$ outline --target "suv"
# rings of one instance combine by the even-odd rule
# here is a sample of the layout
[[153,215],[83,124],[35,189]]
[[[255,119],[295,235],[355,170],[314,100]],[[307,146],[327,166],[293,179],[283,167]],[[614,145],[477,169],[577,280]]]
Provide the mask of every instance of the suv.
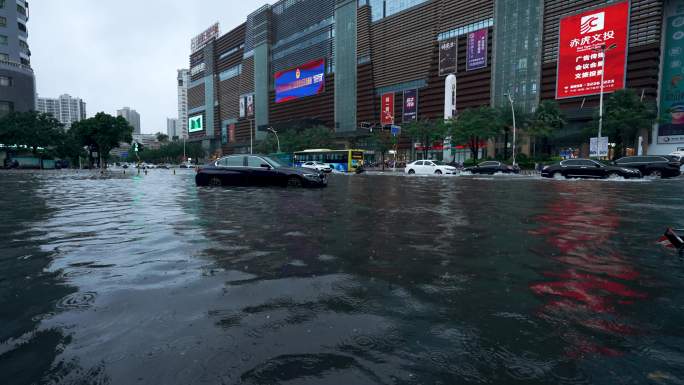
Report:
[[670,156],[629,156],[618,159],[614,164],[620,167],[625,167],[637,169],[645,176],[649,176],[667,178],[676,177],[681,174],[680,168],[681,164],[677,158]]

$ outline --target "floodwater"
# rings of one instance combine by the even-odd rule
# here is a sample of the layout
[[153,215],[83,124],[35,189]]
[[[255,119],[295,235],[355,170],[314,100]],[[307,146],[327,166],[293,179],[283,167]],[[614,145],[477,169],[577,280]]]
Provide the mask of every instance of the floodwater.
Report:
[[101,175],[87,172],[0,172],[0,384],[684,384],[684,259],[655,242],[667,226],[684,228],[684,179],[635,181],[561,181],[524,177],[411,177],[382,175],[332,176],[327,190],[195,188],[192,171],[153,170],[147,175]]

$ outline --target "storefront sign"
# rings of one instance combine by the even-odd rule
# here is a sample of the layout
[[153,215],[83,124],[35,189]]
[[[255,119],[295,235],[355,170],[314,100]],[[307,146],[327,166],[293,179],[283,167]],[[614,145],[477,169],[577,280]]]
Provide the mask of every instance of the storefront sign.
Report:
[[451,39],[440,42],[439,49],[439,76],[445,76],[457,72],[457,58],[458,38]]
[[216,23],[210,27],[206,30],[192,39],[191,44],[191,52],[193,53],[198,51],[201,49],[211,40],[218,37],[220,33],[219,28],[219,23]]
[[482,29],[468,34],[466,69],[468,71],[479,69],[487,67],[488,29]]
[[394,125],[394,93],[387,93],[382,95],[381,102],[381,123],[383,126],[390,125]]
[[233,122],[231,125],[230,123],[228,127],[229,137],[229,141],[230,143],[234,143],[236,141],[235,138],[235,132],[236,126]]
[[403,94],[403,122],[412,122],[417,120],[418,91],[414,89],[415,90],[405,90]]
[[203,123],[203,115],[198,115],[193,117],[189,117],[188,124],[188,132],[190,133],[202,131],[204,130]]
[[[629,2],[621,2],[561,19],[560,23],[556,99],[593,95],[601,92],[601,76],[604,75],[604,92],[611,92],[625,88],[625,76],[629,22]],[[606,47],[605,59],[600,47]]]
[[321,59],[304,64],[299,67],[275,73],[275,89],[276,93],[275,102],[280,103],[298,99],[300,98],[319,94],[324,92],[325,78],[325,59]]
[[663,71],[661,83],[661,91],[659,108],[661,121],[658,130],[657,144],[669,144],[684,143],[684,1],[680,0],[670,5],[667,13],[665,31],[665,48],[663,54]]
[[602,138],[595,137],[591,137],[590,140],[590,157],[607,157],[609,153],[609,141],[608,137],[600,137]]
[[239,118],[252,117],[254,114],[254,102],[253,104],[254,98],[252,93],[240,96],[239,102]]

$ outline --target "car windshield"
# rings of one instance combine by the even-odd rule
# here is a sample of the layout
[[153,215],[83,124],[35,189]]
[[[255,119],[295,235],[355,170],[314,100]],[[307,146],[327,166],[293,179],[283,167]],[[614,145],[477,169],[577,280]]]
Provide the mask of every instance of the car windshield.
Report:
[[285,167],[283,164],[276,160],[271,157],[263,156],[262,158],[267,161],[270,165],[274,167],[274,168]]

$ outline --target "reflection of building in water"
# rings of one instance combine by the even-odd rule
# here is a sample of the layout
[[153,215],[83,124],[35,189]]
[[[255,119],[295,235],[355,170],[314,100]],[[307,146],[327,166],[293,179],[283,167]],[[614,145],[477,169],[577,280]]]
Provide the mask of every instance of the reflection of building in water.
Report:
[[646,294],[631,287],[638,284],[639,272],[635,270],[627,259],[612,247],[612,239],[619,235],[620,219],[611,206],[611,202],[606,199],[584,203],[570,195],[558,195],[558,199],[549,206],[546,214],[536,217],[542,227],[532,233],[544,238],[553,251],[549,253],[545,247],[542,256],[555,255],[551,258],[556,262],[559,270],[542,272],[546,280],[530,286],[531,291],[547,300],[538,313],[541,317],[559,326],[565,340],[571,345],[567,349],[568,354],[598,353],[610,355],[619,354],[619,347],[607,343],[607,338],[624,336],[636,333],[638,326],[634,325],[623,315],[624,309],[634,304],[637,300],[646,298]]

